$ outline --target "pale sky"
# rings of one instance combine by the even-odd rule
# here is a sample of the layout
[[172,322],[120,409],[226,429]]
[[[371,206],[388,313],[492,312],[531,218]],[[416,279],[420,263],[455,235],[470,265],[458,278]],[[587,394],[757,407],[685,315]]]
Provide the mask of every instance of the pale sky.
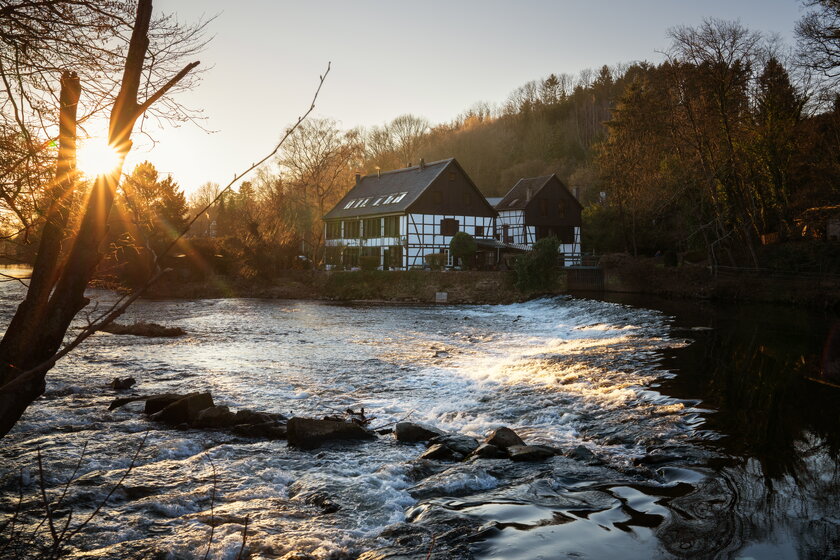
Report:
[[477,101],[502,103],[511,91],[526,82],[556,73],[578,73],[581,69],[641,60],[661,61],[657,52],[668,47],[667,30],[676,25],[697,25],[706,17],[736,19],[753,30],[777,33],[791,44],[793,26],[802,13],[797,0],[724,0],[530,1],[463,0],[413,2],[374,0],[287,1],[229,0],[155,0],[155,11],[176,13],[184,22],[218,14],[208,29],[215,37],[200,58],[203,66],[211,66],[198,88],[178,98],[189,106],[203,110],[210,135],[190,123],[153,133],[158,142],[150,152],[139,139],[128,166],[147,158],[162,172],[169,173],[188,192],[206,181],[225,183],[236,173],[272,149],[284,129],[306,110],[321,74],[330,60],[333,65],[314,115],[334,118],[345,128],[381,124],[405,112],[425,117],[434,123],[449,121]]

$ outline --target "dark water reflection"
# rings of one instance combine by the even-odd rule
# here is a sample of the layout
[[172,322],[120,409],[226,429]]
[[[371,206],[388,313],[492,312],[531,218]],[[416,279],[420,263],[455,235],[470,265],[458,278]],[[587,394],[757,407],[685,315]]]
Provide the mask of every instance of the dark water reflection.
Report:
[[837,465],[840,448],[840,388],[824,382],[840,384],[835,371],[840,348],[837,334],[840,321],[835,314],[795,308],[760,305],[705,305],[638,298],[620,298],[625,303],[660,309],[676,318],[672,331],[696,340],[687,347],[667,351],[663,365],[678,374],[663,381],[659,390],[675,398],[701,398],[703,407],[708,409],[706,427],[724,436],[706,444],[724,454],[707,463],[714,473],[693,492],[670,501],[671,519],[659,532],[660,542],[669,553],[679,557],[840,558],[840,536],[837,525],[840,514],[840,470]]

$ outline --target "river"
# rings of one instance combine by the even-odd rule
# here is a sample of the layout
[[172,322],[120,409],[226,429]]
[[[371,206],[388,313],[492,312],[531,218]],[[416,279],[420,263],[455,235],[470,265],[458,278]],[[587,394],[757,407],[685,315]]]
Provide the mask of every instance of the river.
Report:
[[[838,318],[813,311],[767,306],[727,306],[633,298],[555,297],[506,306],[339,305],[321,302],[241,299],[137,302],[120,322],[145,320],[186,329],[184,338],[158,339],[98,334],[50,371],[46,395],[31,407],[0,448],[0,525],[11,517],[23,494],[22,515],[0,537],[0,548],[11,531],[31,532],[41,520],[37,451],[43,455],[45,492],[55,500],[78,463],[78,472],[55,516],[61,527],[72,510],[71,528],[77,526],[121,477],[144,438],[133,470],[98,515],[71,540],[71,556],[89,558],[238,558],[247,516],[246,548],[252,558],[384,559],[689,558],[822,559],[840,556],[840,389],[809,380],[837,367]],[[479,438],[500,425],[512,427],[528,442],[551,445],[570,452],[539,463],[482,460],[456,463],[417,462],[424,445],[399,445],[388,435],[370,443],[338,445],[307,452],[290,448],[282,441],[257,441],[221,432],[169,429],[145,420],[140,403],[109,412],[111,378],[135,376],[137,394],[209,390],[218,404],[295,415],[319,415],[362,405],[378,426],[404,418]],[[5,282],[0,314],[9,318],[23,287]],[[101,308],[114,298],[108,291],[90,292]],[[49,542],[45,524],[35,542]]]

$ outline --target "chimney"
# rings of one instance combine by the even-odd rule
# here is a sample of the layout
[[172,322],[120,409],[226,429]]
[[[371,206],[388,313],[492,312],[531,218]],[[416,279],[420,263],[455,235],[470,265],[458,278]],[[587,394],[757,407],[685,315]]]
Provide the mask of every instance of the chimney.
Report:
[[419,164],[420,169],[425,169],[425,163],[424,158],[421,158]]
[[381,178],[381,169],[378,165],[376,168],[377,172],[377,178]]
[[360,173],[356,171],[355,176],[355,184],[357,185],[360,183],[361,177]]

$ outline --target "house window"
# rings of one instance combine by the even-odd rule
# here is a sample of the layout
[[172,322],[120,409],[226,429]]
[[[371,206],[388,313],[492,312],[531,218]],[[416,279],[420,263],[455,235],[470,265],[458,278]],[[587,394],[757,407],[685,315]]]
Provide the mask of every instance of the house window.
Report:
[[484,237],[484,226],[482,225],[479,225],[475,226],[475,237]]
[[342,237],[341,232],[341,222],[328,222],[326,225],[326,235],[327,239],[338,239]]
[[383,203],[384,204],[388,204],[392,203],[394,198],[395,198],[395,195],[388,195],[385,199]]
[[356,199],[352,199],[348,201],[345,206],[344,209],[349,209],[353,206],[356,201]]
[[401,201],[407,194],[407,192],[402,192],[404,193],[398,193],[391,202],[392,203],[397,203]]
[[372,205],[374,206],[378,206],[382,203],[383,199],[383,197],[380,197],[376,198]]
[[384,237],[398,237],[400,229],[400,223],[399,225],[400,216],[388,216],[384,218]]
[[360,238],[360,222],[357,220],[351,220],[349,221],[344,221],[344,238]]
[[343,258],[343,262],[346,267],[354,267],[358,266],[359,262],[359,247],[348,247],[344,249]]
[[441,235],[446,236],[454,236],[459,230],[459,221],[454,219],[442,219],[440,222],[440,229]]
[[370,218],[364,219],[363,230],[363,234],[364,238],[377,238],[382,236],[381,227],[381,218]]
[[504,224],[503,227],[503,242],[508,243],[512,243],[513,239],[511,235],[509,235],[509,231],[510,227],[508,224]]

